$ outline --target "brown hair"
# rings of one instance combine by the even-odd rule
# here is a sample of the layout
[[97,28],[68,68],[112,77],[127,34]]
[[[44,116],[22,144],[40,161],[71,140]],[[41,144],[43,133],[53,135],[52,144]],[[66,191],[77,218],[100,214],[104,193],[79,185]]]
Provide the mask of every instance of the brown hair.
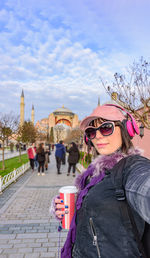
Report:
[[126,154],[127,154],[129,149],[132,148],[133,148],[133,144],[129,135],[126,128],[125,129],[125,125],[120,121],[116,121],[118,122],[115,122],[115,125],[120,127],[121,131],[122,143],[121,149],[123,153],[124,152]]

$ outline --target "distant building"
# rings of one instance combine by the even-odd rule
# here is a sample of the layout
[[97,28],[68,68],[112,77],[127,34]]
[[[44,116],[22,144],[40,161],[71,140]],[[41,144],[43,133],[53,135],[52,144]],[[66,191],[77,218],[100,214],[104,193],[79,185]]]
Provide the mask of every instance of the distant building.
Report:
[[[74,113],[66,107],[62,106],[51,113],[49,114],[48,118],[44,118],[37,122],[35,126],[39,131],[43,133],[47,133],[49,134],[52,127],[55,129],[55,126],[61,124],[59,125],[64,125],[64,130],[67,130],[67,128],[74,128],[78,126],[79,126],[79,122],[78,115]],[[66,133],[64,133],[64,137],[63,138],[65,137]],[[55,132],[54,135],[55,137]]]

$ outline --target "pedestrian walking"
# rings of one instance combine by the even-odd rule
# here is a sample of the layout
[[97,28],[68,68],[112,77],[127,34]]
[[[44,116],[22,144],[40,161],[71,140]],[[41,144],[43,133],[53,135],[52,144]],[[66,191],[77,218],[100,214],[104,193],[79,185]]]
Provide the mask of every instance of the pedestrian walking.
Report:
[[32,169],[33,172],[34,170],[34,159],[36,155],[36,150],[34,144],[35,143],[31,143],[28,148],[27,151],[28,157],[30,161],[30,165]]
[[50,147],[46,147],[45,154],[45,169],[48,170],[48,163],[50,163],[50,153],[51,155],[49,148]]
[[34,158],[34,164],[36,168],[38,168],[38,164],[39,166],[37,159],[37,149],[36,145],[34,146],[36,153],[36,154]]
[[42,143],[40,143],[38,148],[37,151],[37,160],[39,164],[38,169],[38,174],[39,176],[41,171],[43,176],[44,174],[45,176],[44,169],[45,157],[44,144]]
[[[82,174],[77,177],[76,184],[78,191],[76,203],[76,211],[72,220],[69,232],[64,246],[61,251],[61,258],[93,258],[97,257],[106,258],[133,258],[142,257],[140,258],[150,257],[149,240],[148,236],[150,227],[150,160],[142,156],[139,149],[134,148],[131,140],[135,134],[139,134],[139,130],[135,120],[129,112],[119,106],[111,104],[99,106],[90,115],[81,121],[80,128],[85,132],[85,142],[95,148],[98,155],[96,158]],[[63,200],[55,197],[55,214],[60,221],[65,216],[68,209],[64,209]]]
[[63,144],[63,141],[58,142],[60,143],[55,144],[56,149],[55,152],[56,163],[57,169],[57,174],[61,174],[60,170],[62,159],[63,156],[65,152],[65,148]]
[[63,153],[62,160],[62,165],[65,165],[66,163],[66,148],[64,144],[64,142],[61,143],[63,144],[65,148],[65,152]]
[[77,164],[80,158],[80,154],[77,146],[75,142],[73,142],[72,141],[71,146],[67,152],[69,153],[68,160],[68,171],[67,176],[71,175],[70,174],[71,169],[73,169],[73,176],[75,177],[76,164]]

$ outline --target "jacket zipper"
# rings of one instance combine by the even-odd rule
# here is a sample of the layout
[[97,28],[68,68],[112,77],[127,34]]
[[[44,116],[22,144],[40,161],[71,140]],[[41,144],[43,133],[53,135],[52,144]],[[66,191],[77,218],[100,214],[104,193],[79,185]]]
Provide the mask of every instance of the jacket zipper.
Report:
[[101,258],[100,251],[97,240],[96,229],[95,231],[93,220],[94,219],[90,218],[90,225],[92,233],[93,239],[93,245],[96,246],[98,255],[99,258]]

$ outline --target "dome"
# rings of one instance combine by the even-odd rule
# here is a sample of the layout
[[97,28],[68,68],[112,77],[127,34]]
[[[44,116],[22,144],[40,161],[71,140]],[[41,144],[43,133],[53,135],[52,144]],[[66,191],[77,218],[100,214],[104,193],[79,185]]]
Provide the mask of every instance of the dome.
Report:
[[73,115],[75,114],[70,110],[67,108],[63,106],[57,109],[53,112],[55,116],[56,115],[70,115],[68,116]]

